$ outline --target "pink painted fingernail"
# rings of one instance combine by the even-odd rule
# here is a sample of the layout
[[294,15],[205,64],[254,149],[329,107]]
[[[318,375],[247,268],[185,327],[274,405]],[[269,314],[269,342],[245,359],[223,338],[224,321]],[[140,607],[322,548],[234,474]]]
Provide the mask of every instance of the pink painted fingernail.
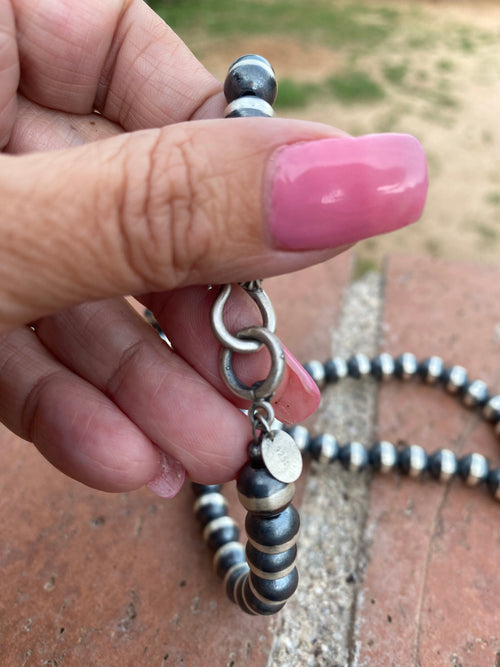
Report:
[[270,232],[274,245],[282,249],[303,250],[333,248],[403,227],[416,221],[422,215],[427,191],[427,169],[425,155],[421,145],[413,136],[402,134],[375,134],[358,137],[332,138],[289,145],[278,150],[272,159],[271,207],[269,217]]
[[176,460],[162,451],[160,454],[160,471],[146,486],[157,495],[163,498],[173,498],[181,489],[184,481],[186,472],[183,466]]

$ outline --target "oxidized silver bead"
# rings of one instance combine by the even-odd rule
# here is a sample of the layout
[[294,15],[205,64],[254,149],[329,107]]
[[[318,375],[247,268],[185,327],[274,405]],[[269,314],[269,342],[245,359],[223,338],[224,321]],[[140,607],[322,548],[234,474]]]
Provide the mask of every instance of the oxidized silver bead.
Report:
[[402,380],[409,380],[416,376],[418,371],[418,362],[416,356],[410,353],[404,353],[395,359],[395,369],[394,373],[396,377]]
[[428,470],[433,478],[443,483],[448,481],[457,474],[458,466],[457,458],[453,451],[446,449],[440,449],[428,457]]
[[489,399],[483,408],[482,413],[485,419],[492,423],[496,423],[500,421],[500,395],[495,395]]
[[372,467],[377,471],[384,473],[390,472],[396,467],[398,455],[396,447],[391,442],[385,441],[379,441],[374,444],[369,453],[369,461]]
[[270,602],[268,601],[264,602],[255,595],[250,586],[250,575],[245,580],[242,589],[242,596],[245,611],[249,610],[253,613],[260,615],[271,615],[276,613],[284,607],[286,601],[280,602]]
[[241,57],[234,61],[230,67],[224,83],[224,93],[228,103],[245,96],[253,96],[263,99],[270,105],[274,104],[277,94],[277,83],[275,73],[269,62],[261,56],[249,54]]
[[473,453],[462,458],[458,463],[458,473],[465,483],[469,486],[476,486],[486,481],[489,471],[489,464],[487,460],[483,455],[477,453]]
[[424,449],[418,445],[413,444],[405,447],[398,453],[398,467],[403,473],[415,478],[420,477],[426,469],[427,465],[427,455]]
[[324,387],[326,381],[326,377],[324,365],[320,361],[316,360],[312,360],[305,364],[304,368],[307,372],[312,378],[320,389]]
[[492,496],[495,500],[500,501],[500,469],[490,470],[490,472],[488,475],[487,482],[488,488]]
[[466,406],[472,408],[480,406],[481,407],[487,403],[489,399],[488,389],[486,383],[480,380],[475,380],[466,385],[463,397],[463,401]]
[[444,364],[442,359],[437,356],[432,356],[420,362],[418,372],[423,381],[432,385],[436,384],[441,380],[444,369]]
[[327,464],[334,461],[337,458],[339,450],[339,446],[336,439],[332,434],[324,433],[311,440],[310,447],[311,457],[321,464]]
[[298,572],[295,566],[290,573],[277,579],[265,579],[258,577],[251,570],[249,577],[250,588],[256,597],[265,603],[283,602],[289,599],[296,589],[298,584]]
[[249,576],[249,567],[245,560],[245,562],[234,564],[227,572],[224,578],[224,586],[227,596],[232,602],[236,602],[236,589],[238,584],[243,582],[245,578]]
[[347,365],[349,376],[356,379],[360,379],[368,376],[371,372],[371,362],[368,356],[364,354],[355,354],[350,357],[347,362]]
[[227,500],[223,495],[217,492],[212,492],[199,495],[194,503],[193,509],[197,518],[203,527],[212,520],[227,515]]
[[262,578],[273,579],[282,577],[289,573],[295,565],[297,554],[297,546],[295,545],[291,548],[283,552],[275,554],[269,554],[260,551],[251,544],[247,542],[246,552],[247,560],[251,570],[258,576]]
[[213,560],[215,570],[218,577],[224,579],[229,570],[236,564],[245,563],[245,550],[242,544],[237,541],[233,541],[224,544],[215,552]]
[[447,369],[443,372],[442,379],[443,385],[446,391],[451,394],[457,394],[463,392],[468,382],[468,377],[466,369],[461,366],[456,365]]
[[265,553],[280,553],[289,549],[296,543],[298,536],[300,525],[300,517],[293,505],[289,505],[283,512],[271,517],[264,517],[256,515],[252,513],[247,513],[245,524],[248,539],[255,548]]
[[372,374],[377,380],[382,381],[388,380],[393,377],[395,369],[395,363],[393,357],[387,353],[381,353],[374,358],[371,363],[371,370]]
[[327,360],[324,365],[326,381],[329,383],[335,383],[345,378],[348,374],[348,370],[346,361],[342,358],[338,357],[334,357]]
[[239,530],[236,524],[232,518],[228,516],[221,516],[207,523],[203,531],[203,539],[211,549],[215,551],[227,542],[238,541],[239,535]]
[[366,449],[363,444],[355,441],[340,447],[338,457],[344,468],[352,472],[362,471],[368,465],[368,454]]
[[300,451],[304,455],[308,451],[310,443],[310,436],[309,432],[307,428],[301,425],[294,425],[289,427],[285,427],[285,432],[289,434],[294,440],[296,444]]
[[219,492],[222,488],[222,484],[210,485],[205,485],[196,483],[192,483],[192,488],[193,492],[197,497],[204,494],[215,492]]
[[243,468],[240,473],[237,480],[237,486],[238,496],[241,503],[248,511],[255,514],[270,515],[276,514],[282,511],[292,502],[295,490],[294,483],[287,484],[276,479],[270,474],[266,468],[254,468],[251,463],[247,463]]
[[231,102],[226,108],[224,112],[225,118],[246,117],[273,117],[274,113],[273,109],[265,100],[255,97],[242,97]]

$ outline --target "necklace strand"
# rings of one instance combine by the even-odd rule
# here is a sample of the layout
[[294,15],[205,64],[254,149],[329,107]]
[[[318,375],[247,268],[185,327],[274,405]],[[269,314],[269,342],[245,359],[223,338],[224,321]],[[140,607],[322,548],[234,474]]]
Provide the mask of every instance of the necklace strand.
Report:
[[[449,449],[440,449],[429,455],[421,446],[414,444],[396,444],[386,441],[376,441],[369,447],[355,441],[340,445],[333,434],[323,433],[313,436],[302,424],[283,427],[293,438],[304,456],[323,464],[339,463],[348,471],[359,472],[367,468],[380,473],[397,472],[418,479],[430,478],[442,483],[448,483],[457,478],[470,487],[486,487],[494,500],[500,501],[500,468],[492,468],[488,460],[480,453],[471,453],[459,458]],[[490,393],[486,384],[480,380],[469,380],[467,371],[461,366],[446,367],[439,357],[433,356],[419,362],[413,354],[405,353],[394,359],[390,354],[383,353],[370,360],[366,355],[356,354],[345,360],[338,357],[330,359],[324,364],[316,360],[305,364],[306,368],[320,388],[328,384],[336,384],[348,376],[359,380],[370,376],[382,382],[393,378],[403,381],[418,380],[427,385],[441,388],[458,399],[465,407],[474,410],[493,426],[496,435],[500,438],[500,395]],[[195,495],[194,512],[203,529],[203,538],[212,551],[215,572],[223,582],[227,596],[245,612],[255,615],[255,603],[251,609],[244,594],[244,583],[250,580],[249,573],[265,581],[277,581],[265,579],[266,569],[274,554],[263,554],[250,540],[245,548],[239,541],[239,530],[237,524],[228,514],[228,502],[221,492],[222,485],[207,485],[191,484]],[[296,548],[294,544],[273,558],[281,579],[288,579],[295,566]],[[271,614],[281,610],[287,599],[270,601],[257,591],[261,614]],[[246,525],[252,531],[252,513],[248,512]]]

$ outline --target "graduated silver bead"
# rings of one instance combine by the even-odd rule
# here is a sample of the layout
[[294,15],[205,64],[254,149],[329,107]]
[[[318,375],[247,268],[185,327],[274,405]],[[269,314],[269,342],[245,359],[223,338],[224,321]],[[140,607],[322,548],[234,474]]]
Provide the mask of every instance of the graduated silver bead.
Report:
[[494,423],[500,420],[500,395],[495,395],[489,399],[483,408],[482,412],[484,417],[489,421]]
[[441,457],[440,472],[438,479],[441,482],[447,482],[456,475],[457,471],[457,460],[456,456],[452,450],[446,449],[441,449],[440,452]]
[[449,369],[448,374],[447,380],[444,386],[446,391],[451,394],[456,394],[463,389],[466,384],[468,379],[467,370],[461,366],[455,365]]
[[339,451],[339,446],[336,438],[332,435],[328,433],[323,433],[315,438],[311,444],[311,454],[315,460],[322,464],[327,464],[336,459]]
[[396,367],[400,366],[398,376],[403,380],[409,380],[413,378],[417,374],[418,368],[418,362],[414,354],[408,353],[403,353],[396,361]]
[[286,432],[293,438],[297,446],[303,455],[307,451],[310,441],[310,436],[309,432],[307,428],[301,425],[294,425],[294,426],[286,428]]
[[320,389],[324,387],[326,380],[325,369],[323,363],[317,360],[312,360],[304,365],[304,368],[312,378]]
[[486,383],[481,380],[475,380],[468,385],[465,391],[463,399],[464,404],[468,407],[475,407],[482,404],[488,396],[488,389]]
[[444,369],[444,365],[443,361],[440,357],[436,356],[432,356],[424,362],[425,366],[425,371],[423,371],[423,378],[426,383],[433,385],[437,383],[440,379],[442,375]]
[[377,443],[378,447],[378,458],[379,458],[377,470],[382,473],[387,473],[392,471],[396,465],[397,461],[397,451],[395,446],[390,441],[380,441]]

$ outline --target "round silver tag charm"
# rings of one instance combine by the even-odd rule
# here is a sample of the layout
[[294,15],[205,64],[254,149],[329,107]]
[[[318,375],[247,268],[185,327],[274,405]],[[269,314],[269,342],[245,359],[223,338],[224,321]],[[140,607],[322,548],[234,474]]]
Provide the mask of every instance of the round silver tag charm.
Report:
[[269,473],[276,479],[284,483],[294,483],[300,476],[303,465],[301,453],[293,438],[288,434],[283,431],[272,431],[272,435],[264,435],[261,441],[261,455],[265,466]]

